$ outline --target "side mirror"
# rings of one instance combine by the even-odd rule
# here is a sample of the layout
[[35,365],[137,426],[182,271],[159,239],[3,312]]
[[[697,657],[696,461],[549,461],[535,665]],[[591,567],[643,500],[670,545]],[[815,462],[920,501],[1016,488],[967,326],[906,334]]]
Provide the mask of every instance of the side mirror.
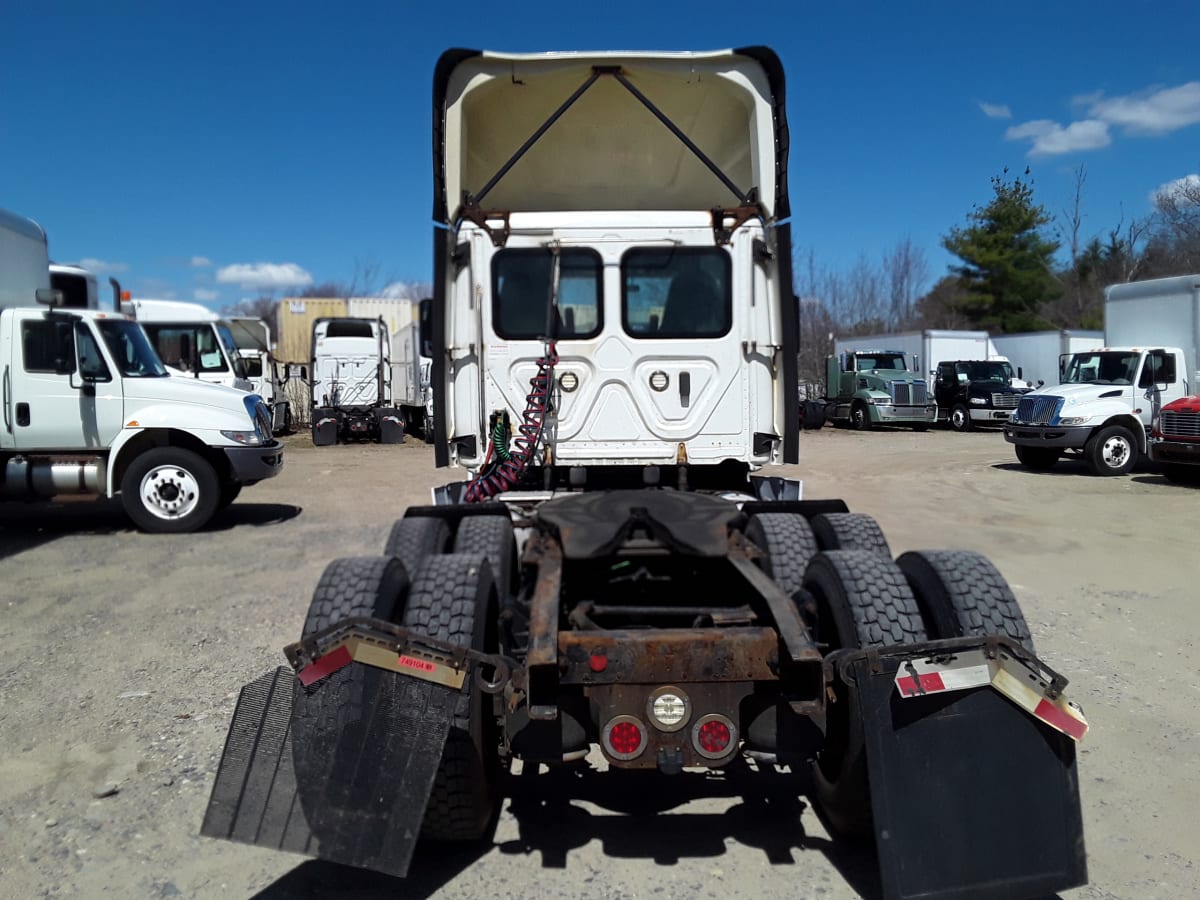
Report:
[[1156,384],[1167,385],[1174,383],[1177,377],[1176,368],[1176,359],[1174,355],[1169,355],[1164,358],[1162,367],[1155,374],[1155,380]]
[[432,311],[432,299],[426,298],[420,300],[418,305],[419,315],[418,335],[419,339],[419,347],[421,355],[432,358],[433,354]]
[[1023,368],[1018,366],[1017,371],[1017,378],[1023,380]]
[[963,384],[967,383],[969,380],[967,373],[957,373],[957,379],[958,383]]
[[63,303],[63,293],[60,289],[42,288],[36,289],[36,301],[41,304],[56,307]]

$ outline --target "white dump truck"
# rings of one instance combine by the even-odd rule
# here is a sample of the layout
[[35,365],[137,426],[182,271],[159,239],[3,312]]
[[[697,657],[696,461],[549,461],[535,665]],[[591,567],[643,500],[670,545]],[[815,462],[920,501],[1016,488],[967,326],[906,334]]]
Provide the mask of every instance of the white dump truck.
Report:
[[170,377],[140,325],[120,313],[61,306],[62,291],[50,288],[46,235],[35,222],[0,210],[0,368],[3,374],[3,426],[0,430],[0,499],[31,500],[72,493],[121,498],[126,513],[140,529],[152,532],[187,532],[202,526],[237,497],[243,486],[277,475],[283,466],[283,446],[272,439],[265,406],[258,397],[215,385]]
[[526,775],[602,757],[605,768],[689,779],[703,793],[708,773],[744,762],[811,772],[813,794],[835,832],[875,836],[885,898],[1010,896],[1047,894],[1087,880],[1074,753],[1087,722],[1062,691],[1065,680],[1038,660],[1015,597],[987,559],[964,551],[909,551],[895,560],[877,523],[837,500],[801,499],[799,481],[761,472],[765,464],[798,461],[797,302],[792,288],[783,67],[774,52],[760,47],[711,52],[502,54],[452,49],[437,62],[434,83],[434,295],[422,343],[433,358],[435,458],[469,476],[436,489],[434,504],[405,510],[381,545],[327,566],[287,663],[241,691],[201,832],[404,876],[418,839],[491,842],[510,761],[522,759]]
[[1200,375],[1197,369],[1200,346],[1200,276],[1180,276],[1111,286],[1106,290],[1104,347],[1076,352],[1066,361],[1061,383],[1025,394],[1005,428],[1005,439],[1014,445],[1018,460],[1029,469],[1051,469],[1066,454],[1083,457],[1092,472],[1099,475],[1126,475],[1149,452],[1148,437],[1163,407],[1192,393]]

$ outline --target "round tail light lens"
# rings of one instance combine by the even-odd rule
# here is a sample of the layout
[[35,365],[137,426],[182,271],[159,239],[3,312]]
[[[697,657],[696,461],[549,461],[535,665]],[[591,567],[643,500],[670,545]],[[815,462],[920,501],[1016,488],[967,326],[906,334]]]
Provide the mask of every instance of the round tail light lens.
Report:
[[644,725],[633,716],[618,716],[608,722],[603,731],[602,740],[606,751],[614,758],[620,760],[631,760],[637,757],[644,751],[646,743],[646,731]]
[[692,731],[693,744],[698,754],[709,759],[717,759],[728,755],[737,744],[737,728],[727,717],[717,714],[711,714],[698,719]]

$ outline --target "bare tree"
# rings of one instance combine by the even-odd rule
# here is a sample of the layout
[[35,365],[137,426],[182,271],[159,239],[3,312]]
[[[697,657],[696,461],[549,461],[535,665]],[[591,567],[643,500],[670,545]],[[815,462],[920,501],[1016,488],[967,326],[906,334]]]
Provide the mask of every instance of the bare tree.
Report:
[[923,250],[915,246],[910,238],[905,238],[897,244],[893,250],[885,254],[883,261],[883,277],[887,285],[889,298],[889,324],[898,330],[912,327],[915,320],[915,309],[918,298],[924,290],[929,277],[929,266]]

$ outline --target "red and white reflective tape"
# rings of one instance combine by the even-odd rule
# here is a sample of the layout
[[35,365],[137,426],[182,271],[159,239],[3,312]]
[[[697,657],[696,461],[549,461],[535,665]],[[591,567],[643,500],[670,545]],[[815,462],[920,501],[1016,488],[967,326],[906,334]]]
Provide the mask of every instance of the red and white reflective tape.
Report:
[[991,660],[981,649],[955,653],[948,661],[936,661],[929,659],[905,661],[896,675],[895,682],[900,695],[906,698],[974,688],[990,685],[1039,720],[1076,741],[1080,741],[1089,728],[1081,708],[1061,696],[1051,699],[1047,684],[1037,671],[1018,660],[1003,653]]

